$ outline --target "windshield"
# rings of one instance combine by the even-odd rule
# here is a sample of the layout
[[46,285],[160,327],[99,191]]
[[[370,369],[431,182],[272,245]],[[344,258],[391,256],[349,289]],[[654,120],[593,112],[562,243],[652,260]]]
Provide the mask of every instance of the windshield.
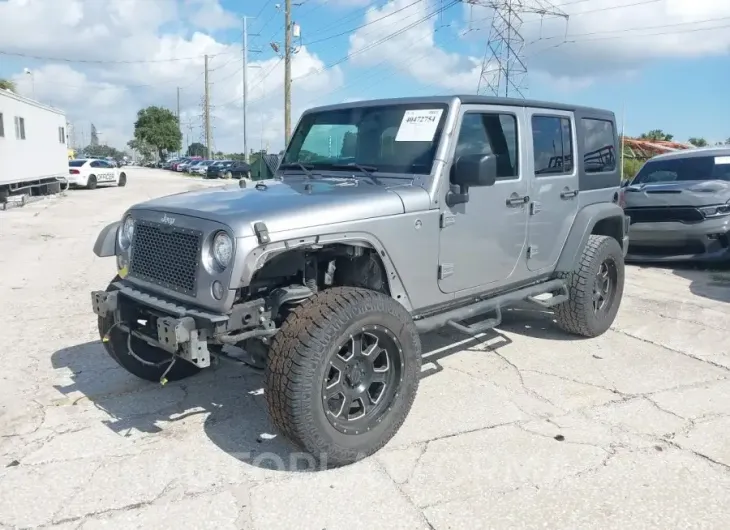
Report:
[[647,162],[638,173],[631,184],[661,183],[667,183],[683,181],[718,180],[730,181],[730,156],[697,156],[693,157],[662,159]]
[[70,160],[69,163],[69,167],[79,167],[83,166],[86,162],[86,160]]
[[447,104],[398,104],[369,107],[353,107],[312,113],[304,116],[296,130],[281,164],[306,164],[317,168],[326,169],[334,165],[353,164],[373,167],[375,171],[395,173],[427,174],[431,172],[436,149],[439,143],[447,113]]

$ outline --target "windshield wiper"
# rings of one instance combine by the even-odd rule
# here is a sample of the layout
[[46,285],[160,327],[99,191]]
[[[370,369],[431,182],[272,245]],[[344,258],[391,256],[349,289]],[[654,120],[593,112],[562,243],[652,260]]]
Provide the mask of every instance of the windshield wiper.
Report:
[[293,162],[291,163],[285,163],[279,165],[279,169],[301,169],[305,174],[308,179],[312,179],[315,177],[311,171],[314,167],[313,165],[305,164],[297,162]]
[[328,165],[334,169],[351,169],[353,168],[358,170],[376,184],[380,184],[380,180],[373,176],[372,173],[378,171],[378,167],[367,165],[362,165],[352,162],[353,163],[341,164],[334,164]]

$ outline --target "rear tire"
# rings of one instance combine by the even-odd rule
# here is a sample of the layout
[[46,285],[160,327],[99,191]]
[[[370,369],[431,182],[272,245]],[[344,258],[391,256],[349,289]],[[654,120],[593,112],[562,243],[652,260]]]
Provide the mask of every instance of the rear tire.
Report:
[[92,190],[96,189],[98,183],[95,175],[90,175],[87,180],[87,183],[86,188],[90,190]]
[[315,294],[290,313],[272,342],[265,372],[267,405],[273,423],[293,442],[310,453],[319,464],[326,466],[345,465],[375,453],[391,439],[405,421],[417,393],[421,367],[421,346],[419,334],[408,312],[397,302],[385,294],[349,287],[335,287]]
[[224,179],[231,179],[232,177],[232,173],[230,171],[228,171],[223,174]]
[[121,174],[120,172],[118,183],[118,187],[122,187],[126,186],[127,180],[126,174],[122,172]]
[[[112,359],[128,372],[141,379],[148,381],[158,382],[170,364],[162,361],[173,358],[170,354],[158,348],[154,348],[142,340],[132,337],[130,342],[134,353],[143,360],[153,363],[163,363],[158,366],[142,363],[130,354],[128,343],[128,334],[114,326],[114,317],[108,314],[105,318],[98,317],[98,330],[103,346]],[[200,371],[198,367],[182,359],[178,359],[165,377],[170,381],[180,380],[196,374]],[[107,287],[106,292],[117,290],[112,284],[119,280],[117,275]],[[108,334],[108,342],[103,340]]]
[[625,274],[623,254],[620,245],[614,238],[600,235],[590,235],[577,266],[573,272],[565,274],[569,291],[569,300],[555,307],[555,313],[558,326],[569,333],[591,338],[601,335],[607,331],[615,320],[623,295]]

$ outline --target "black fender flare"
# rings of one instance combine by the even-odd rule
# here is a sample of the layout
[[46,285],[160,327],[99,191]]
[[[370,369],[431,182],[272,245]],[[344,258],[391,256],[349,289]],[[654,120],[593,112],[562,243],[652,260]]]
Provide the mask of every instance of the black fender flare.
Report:
[[[622,231],[624,226],[624,211],[618,204],[609,202],[602,202],[588,205],[581,209],[577,214],[557,264],[556,272],[569,272],[574,270],[577,260],[579,260],[585,246],[597,223],[610,218],[617,218],[621,220]],[[626,234],[624,233],[618,243],[623,246],[623,238]]]
[[94,254],[99,257],[110,257],[116,255],[117,245],[117,233],[121,223],[120,220],[106,225],[100,232],[94,245],[93,250]]

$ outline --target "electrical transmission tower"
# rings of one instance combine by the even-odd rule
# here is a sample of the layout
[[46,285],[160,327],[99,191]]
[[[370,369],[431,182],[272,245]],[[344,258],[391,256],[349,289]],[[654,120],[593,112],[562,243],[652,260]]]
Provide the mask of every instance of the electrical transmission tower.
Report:
[[560,9],[546,0],[466,0],[469,4],[489,8],[493,11],[492,21],[481,72],[477,93],[508,97],[524,97],[523,92],[526,88],[527,67],[524,53],[525,41],[521,31],[524,15],[532,14],[544,17],[568,19],[568,15]]

